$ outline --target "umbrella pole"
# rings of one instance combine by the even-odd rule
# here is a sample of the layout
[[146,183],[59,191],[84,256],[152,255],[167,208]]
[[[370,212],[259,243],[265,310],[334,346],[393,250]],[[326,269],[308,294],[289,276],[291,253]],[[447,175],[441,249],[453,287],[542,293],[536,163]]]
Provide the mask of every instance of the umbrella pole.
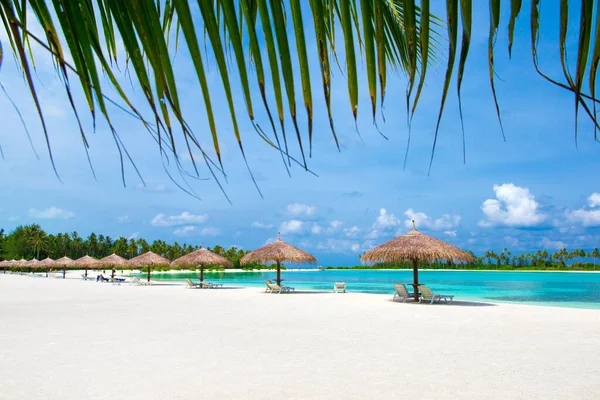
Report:
[[86,265],[85,270],[85,276],[87,279],[88,275],[88,269]]
[[418,281],[418,262],[415,258],[413,261],[413,280],[414,300],[416,302],[418,302],[419,298],[418,289],[419,284]]
[[202,264],[199,266],[201,267],[200,278],[200,282],[203,282],[203,269],[204,265]]
[[278,259],[277,264],[277,285],[280,286],[281,286],[280,271],[280,262]]
[[147,280],[149,282],[150,282],[151,270],[150,264],[148,267]]
[[66,266],[67,265],[63,266],[63,279],[67,278],[66,277]]

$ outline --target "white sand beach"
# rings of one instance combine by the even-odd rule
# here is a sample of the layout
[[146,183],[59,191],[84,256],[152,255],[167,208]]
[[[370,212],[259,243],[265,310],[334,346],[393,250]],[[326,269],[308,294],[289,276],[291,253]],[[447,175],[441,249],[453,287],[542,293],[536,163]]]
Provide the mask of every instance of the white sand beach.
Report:
[[283,398],[296,399],[377,399],[381,398],[458,399],[596,399],[600,398],[600,311],[517,305],[485,305],[459,302],[449,306],[392,303],[389,296],[361,294],[306,293],[271,295],[254,288],[187,290],[182,286],[130,287],[70,279],[50,279],[0,274],[0,399],[242,399]]

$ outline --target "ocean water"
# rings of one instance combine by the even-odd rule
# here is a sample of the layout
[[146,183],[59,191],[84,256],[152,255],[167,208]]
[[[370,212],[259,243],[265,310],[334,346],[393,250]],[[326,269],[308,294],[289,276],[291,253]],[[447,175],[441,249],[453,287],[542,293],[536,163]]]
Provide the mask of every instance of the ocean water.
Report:
[[[419,283],[428,285],[434,292],[455,295],[455,300],[502,302],[600,309],[600,273],[568,272],[456,271],[419,271]],[[344,270],[298,271],[289,270],[280,272],[285,284],[301,290],[331,291],[334,282],[346,282],[348,291],[355,292],[385,294],[394,295],[393,283],[412,283],[412,270]],[[270,272],[205,272],[204,276],[206,280],[232,286],[242,286],[263,287],[265,279],[276,280],[276,271]],[[152,272],[152,280],[184,283],[185,278],[198,278],[200,272],[174,272],[166,273]]]

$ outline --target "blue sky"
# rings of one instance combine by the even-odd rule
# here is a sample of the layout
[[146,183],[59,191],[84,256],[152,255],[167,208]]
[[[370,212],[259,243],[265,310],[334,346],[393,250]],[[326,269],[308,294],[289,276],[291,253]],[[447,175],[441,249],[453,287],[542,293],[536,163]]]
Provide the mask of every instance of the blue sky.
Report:
[[[358,136],[351,113],[344,74],[334,69],[332,101],[336,127],[343,149],[338,153],[331,136],[322,95],[316,60],[310,52],[315,112],[313,155],[308,165],[318,178],[295,166],[289,179],[278,153],[270,149],[259,139],[244,113],[243,97],[237,81],[233,86],[247,158],[265,199],[261,198],[248,175],[234,137],[214,61],[209,61],[209,75],[227,178],[224,187],[233,204],[229,204],[213,180],[190,181],[201,201],[180,191],[165,173],[156,144],[137,121],[114,109],[113,121],[147,184],[144,188],[130,166],[126,165],[127,188],[122,185],[118,153],[106,124],[99,120],[95,134],[89,116],[83,118],[91,147],[90,156],[98,178],[95,182],[90,171],[74,117],[49,59],[36,47],[37,73],[36,82],[49,128],[53,153],[62,182],[58,181],[51,168],[42,131],[26,87],[9,54],[4,32],[0,36],[6,52],[0,79],[24,116],[40,160],[35,157],[18,117],[7,98],[0,95],[0,142],[6,159],[0,162],[0,226],[9,231],[21,224],[40,223],[48,232],[77,231],[83,236],[93,231],[110,235],[211,245],[236,246],[251,250],[273,239],[281,230],[283,239],[314,254],[322,265],[358,264],[358,254],[407,231],[414,217],[419,230],[480,254],[487,250],[508,247],[514,253],[546,248],[552,251],[561,247],[589,249],[600,246],[600,185],[596,176],[599,165],[600,146],[593,141],[593,126],[581,116],[578,147],[574,146],[574,97],[547,83],[535,73],[531,60],[528,13],[525,9],[517,24],[512,60],[508,60],[505,13],[496,47],[497,90],[507,142],[502,139],[488,82],[487,57],[488,10],[484,5],[474,10],[473,42],[463,85],[463,105],[466,140],[466,165],[462,161],[462,140],[455,83],[451,86],[431,174],[427,174],[446,61],[432,68],[412,128],[412,140],[407,167],[403,168],[407,131],[404,95],[407,81],[402,74],[390,74],[384,108],[385,124],[378,115],[379,128],[389,139],[384,139],[372,125],[366,79],[360,81]],[[186,118],[206,150],[211,153],[211,140],[199,90],[187,51],[183,48],[173,58]],[[546,73],[559,78],[557,9],[544,8],[539,60]],[[266,127],[268,123],[258,95],[253,96],[258,122]],[[137,106],[145,103],[138,89],[127,88]],[[80,93],[75,95],[82,116],[87,105]],[[294,138],[290,135],[290,148],[299,156]],[[300,124],[306,136],[306,119],[301,112]],[[578,38],[569,36],[571,54]],[[207,169],[200,169],[201,177],[211,178]],[[189,157],[183,157],[184,164],[191,169]],[[180,179],[172,165],[166,169]],[[437,7],[434,11],[443,16],[444,8]],[[315,40],[308,38],[309,49]]]

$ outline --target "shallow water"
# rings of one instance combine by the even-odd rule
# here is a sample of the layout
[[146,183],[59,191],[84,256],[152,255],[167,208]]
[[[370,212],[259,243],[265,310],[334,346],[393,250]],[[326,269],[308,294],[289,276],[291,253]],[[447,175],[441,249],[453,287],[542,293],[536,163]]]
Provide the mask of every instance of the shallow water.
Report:
[[[419,271],[419,283],[429,285],[435,293],[454,294],[456,299],[519,303],[600,309],[600,273],[543,272],[478,271]],[[288,270],[280,272],[285,284],[300,289],[330,291],[334,282],[347,282],[347,291],[369,293],[394,294],[393,283],[412,283],[412,270],[344,270],[298,271]],[[204,272],[205,280],[222,283],[225,285],[263,287],[265,279],[275,280],[276,272]],[[166,273],[152,272],[152,279],[160,281],[177,281],[183,283],[185,278],[198,278],[200,272],[176,272]]]

